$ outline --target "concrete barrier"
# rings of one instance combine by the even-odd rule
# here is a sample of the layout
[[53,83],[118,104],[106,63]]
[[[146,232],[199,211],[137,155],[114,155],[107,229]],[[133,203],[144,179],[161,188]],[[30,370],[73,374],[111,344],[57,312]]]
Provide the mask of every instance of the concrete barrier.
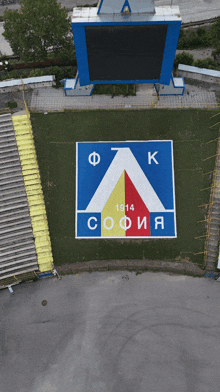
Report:
[[201,68],[196,67],[182,64],[178,64],[178,76],[187,77],[185,78],[193,79],[206,82],[220,84],[220,71],[213,70],[209,69]]
[[[55,76],[53,75],[47,75],[43,76],[26,78],[22,79],[25,89],[32,89],[44,87],[49,87],[53,85],[55,85]],[[13,92],[19,91],[23,89],[21,79],[10,79],[12,80],[7,80],[0,82],[0,93]]]

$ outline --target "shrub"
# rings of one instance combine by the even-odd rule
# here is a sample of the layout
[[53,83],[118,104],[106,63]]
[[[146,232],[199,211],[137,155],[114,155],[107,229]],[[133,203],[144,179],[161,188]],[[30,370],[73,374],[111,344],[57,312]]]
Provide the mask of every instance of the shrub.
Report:
[[199,60],[195,61],[194,65],[197,67],[201,68],[214,69],[218,69],[218,67],[215,62],[212,58],[207,58],[202,60],[198,59]]
[[75,78],[77,71],[77,67],[75,67],[67,66],[63,71],[63,78]]
[[3,81],[9,79],[8,75],[2,75],[0,79],[2,80],[0,81]]
[[184,30],[181,29],[180,31],[179,38],[178,42],[177,49],[180,50],[186,49],[187,44],[186,39],[186,35],[184,31]]
[[103,94],[106,95],[111,95],[112,97],[120,95],[127,96],[132,95],[136,95],[136,89],[135,85],[129,85],[121,84],[123,85],[118,84],[112,85],[111,84],[105,85],[101,85],[97,84],[99,85],[95,85],[93,92],[94,95],[98,94],[99,95]]
[[19,78],[25,78],[29,77],[29,73],[27,72],[22,72],[24,73],[20,74]]
[[16,71],[12,71],[9,73],[9,77],[12,78],[19,78],[19,73]]
[[175,56],[174,65],[174,69],[176,69],[178,68],[178,64],[193,65],[194,61],[194,59],[192,55],[193,54],[190,54],[186,52],[181,52],[183,53],[180,53]]
[[55,75],[56,81],[57,82],[63,79],[64,77],[64,71],[58,66],[53,66],[48,69],[48,74],[51,75]]
[[9,101],[6,103],[6,107],[11,108],[16,108],[17,106],[17,102],[13,101]]
[[212,35],[211,31],[209,31],[204,27],[199,27],[198,29],[194,30],[181,30],[180,32],[178,44],[177,49],[181,50],[188,49],[204,48],[210,46],[211,46],[212,40]]
[[33,77],[42,76],[44,75],[44,71],[43,70],[38,68],[39,69],[35,69],[30,72],[29,77]]
[[197,34],[196,31],[192,30],[193,31],[189,31],[189,33],[187,35],[187,40],[190,46],[190,49],[194,49],[200,47],[201,43],[201,39],[200,38]]
[[5,74],[0,77],[1,81],[9,79],[16,79],[20,78],[19,74],[15,71],[12,71],[7,74]]

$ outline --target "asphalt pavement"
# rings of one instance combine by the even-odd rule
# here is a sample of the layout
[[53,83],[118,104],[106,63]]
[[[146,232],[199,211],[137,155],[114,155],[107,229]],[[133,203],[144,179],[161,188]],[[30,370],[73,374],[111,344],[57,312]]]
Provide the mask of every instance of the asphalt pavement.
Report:
[[[116,272],[99,272],[65,276],[60,281],[55,278],[29,283],[24,283],[13,287],[14,296],[7,290],[0,291],[1,327],[1,350],[0,369],[1,391],[8,392],[158,392],[218,392],[220,383],[219,363],[220,339],[220,282],[207,278],[196,278],[179,275],[171,275],[163,273],[145,273],[137,275],[133,272]],[[47,301],[46,305],[42,306],[42,301]]]

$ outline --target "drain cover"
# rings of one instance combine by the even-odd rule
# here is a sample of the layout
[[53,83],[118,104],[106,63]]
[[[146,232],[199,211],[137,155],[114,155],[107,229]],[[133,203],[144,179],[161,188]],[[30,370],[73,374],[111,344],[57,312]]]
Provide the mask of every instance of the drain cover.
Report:
[[43,300],[42,303],[43,306],[46,306],[47,305],[47,301],[45,300]]

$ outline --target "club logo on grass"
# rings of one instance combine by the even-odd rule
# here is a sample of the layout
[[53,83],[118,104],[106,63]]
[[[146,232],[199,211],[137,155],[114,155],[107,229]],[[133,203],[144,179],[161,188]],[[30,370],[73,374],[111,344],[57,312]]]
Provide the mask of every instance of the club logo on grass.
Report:
[[130,141],[126,142],[86,142],[76,143],[76,238],[172,238],[176,237],[175,197],[174,192],[173,155],[172,141]]

